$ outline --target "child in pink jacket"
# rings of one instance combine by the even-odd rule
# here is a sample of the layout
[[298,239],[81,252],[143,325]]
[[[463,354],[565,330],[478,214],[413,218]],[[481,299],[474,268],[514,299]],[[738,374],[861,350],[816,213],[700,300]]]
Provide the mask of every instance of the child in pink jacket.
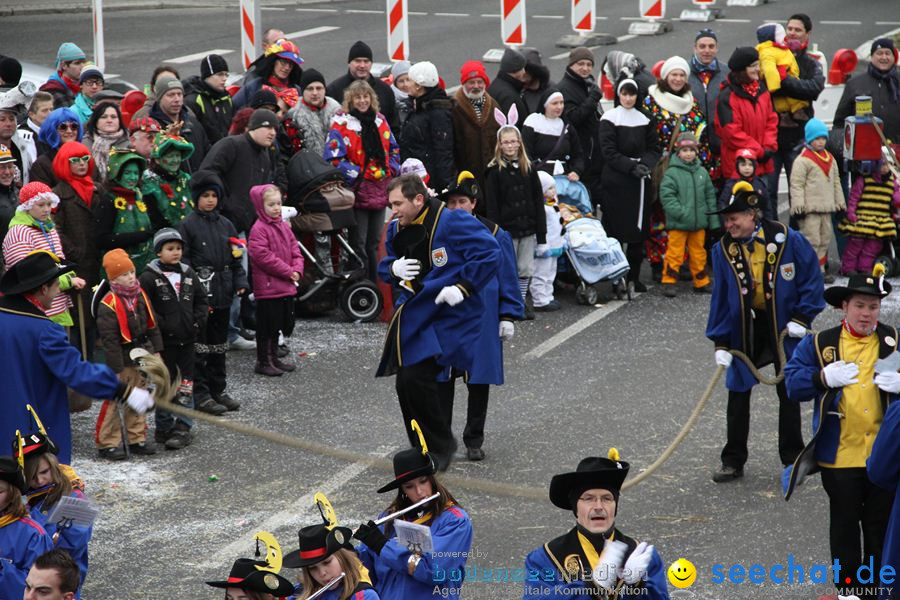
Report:
[[297,242],[289,225],[282,220],[282,194],[276,186],[269,184],[251,187],[250,198],[258,217],[251,229],[248,244],[253,293],[256,301],[257,329],[257,363],[254,372],[268,376],[279,376],[286,372],[294,371],[297,366],[279,361],[277,351],[279,330],[287,337],[291,334],[294,324],[293,304],[298,282],[303,275],[304,261]]

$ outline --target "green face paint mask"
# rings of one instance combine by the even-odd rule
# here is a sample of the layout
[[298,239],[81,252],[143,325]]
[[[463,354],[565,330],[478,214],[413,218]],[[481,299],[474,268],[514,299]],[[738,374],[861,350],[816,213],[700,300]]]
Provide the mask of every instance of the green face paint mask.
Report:
[[119,182],[124,188],[132,190],[136,189],[140,178],[140,172],[138,163],[135,161],[129,161],[121,170],[119,176]]
[[171,174],[177,173],[180,167],[182,160],[182,154],[178,149],[174,149],[167,152],[156,161],[165,171]]

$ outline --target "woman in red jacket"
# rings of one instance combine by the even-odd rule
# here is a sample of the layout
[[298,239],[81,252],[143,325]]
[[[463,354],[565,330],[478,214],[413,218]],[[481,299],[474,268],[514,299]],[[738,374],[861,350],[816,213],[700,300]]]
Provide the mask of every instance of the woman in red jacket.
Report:
[[[737,47],[727,63],[731,71],[722,87],[718,98],[715,119],[715,130],[721,139],[721,166],[724,180],[737,177],[736,159],[739,149],[748,148],[755,153],[758,164],[756,174],[760,177],[773,171],[772,157],[777,148],[777,135],[778,117],[774,111],[770,93],[760,79],[760,68],[757,49],[750,47]],[[768,197],[764,205],[764,216],[768,219],[777,220],[777,197]]]

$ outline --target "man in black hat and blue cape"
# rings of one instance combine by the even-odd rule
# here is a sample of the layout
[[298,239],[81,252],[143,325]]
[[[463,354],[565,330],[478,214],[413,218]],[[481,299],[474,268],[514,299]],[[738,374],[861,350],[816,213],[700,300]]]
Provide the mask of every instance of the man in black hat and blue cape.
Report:
[[[761,217],[762,201],[749,183],[741,181],[734,185],[728,204],[714,213],[721,215],[725,233],[711,251],[715,281],[710,306],[706,335],[715,345],[715,363],[727,368],[726,385],[728,392],[727,419],[727,441],[721,453],[721,468],[713,474],[713,482],[722,483],[741,478],[748,454],[751,390],[758,382],[748,366],[741,360],[734,360],[730,351],[737,350],[749,356],[758,369],[773,362],[777,372],[783,368],[777,350],[779,335],[786,327],[788,334],[784,341],[785,358],[789,360],[800,338],[804,337],[813,320],[824,308],[822,297],[824,283],[815,251],[802,234],[776,221]],[[777,385],[779,454],[783,466],[791,464],[803,448],[799,405],[789,400],[783,382]]]
[[570,531],[533,550],[526,558],[523,600],[530,598],[548,599],[581,596],[606,599],[638,597],[654,600],[668,600],[669,596],[662,559],[654,547],[625,535],[615,526],[621,487],[628,473],[629,463],[620,460],[616,449],[611,448],[607,457],[589,457],[580,461],[575,471],[554,476],[551,481],[549,496],[554,506],[574,512],[577,524]]
[[840,573],[835,573],[835,580],[840,582],[842,595],[868,596],[858,582],[858,569],[872,561],[876,588],[882,563],[882,550],[894,492],[878,487],[867,474],[867,462],[889,406],[900,397],[900,356],[897,352],[898,332],[894,327],[879,323],[881,301],[891,292],[891,285],[884,280],[884,267],[877,264],[873,274],[851,276],[847,285],[830,287],[823,293],[826,301],[843,312],[842,324],[802,339],[785,369],[787,390],[793,402],[814,400],[813,437],[793,464],[785,469],[783,480],[785,498],[789,499],[796,487],[810,474],[820,472],[823,486],[830,500],[830,543],[832,559],[840,562]]
[[[26,405],[31,404],[42,418],[48,433],[59,447],[58,460],[64,464],[71,464],[71,430],[67,386],[88,397],[101,398],[124,397],[127,387],[108,366],[84,362],[80,353],[70,342],[64,328],[50,320],[44,312],[59,293],[59,276],[75,269],[76,264],[61,260],[50,252],[40,250],[34,252],[10,268],[0,280],[0,358],[5,376],[0,379],[0,410],[3,414],[0,424],[0,440],[14,439],[17,430],[30,431],[31,425]],[[127,402],[135,411],[144,412],[154,404],[147,390],[135,388],[128,395]]]

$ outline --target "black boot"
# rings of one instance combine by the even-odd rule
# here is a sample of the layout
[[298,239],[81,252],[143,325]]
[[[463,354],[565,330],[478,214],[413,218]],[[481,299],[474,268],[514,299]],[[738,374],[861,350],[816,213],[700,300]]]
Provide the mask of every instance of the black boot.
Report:
[[272,351],[271,349],[272,363],[274,367],[284,372],[292,372],[296,370],[296,365],[289,363],[282,362],[280,358],[281,356],[277,339],[273,339],[271,343]]
[[277,344],[277,340],[257,340],[257,363],[254,369],[255,373],[271,377],[283,375],[284,372],[273,365],[272,358],[274,354],[272,345]]

